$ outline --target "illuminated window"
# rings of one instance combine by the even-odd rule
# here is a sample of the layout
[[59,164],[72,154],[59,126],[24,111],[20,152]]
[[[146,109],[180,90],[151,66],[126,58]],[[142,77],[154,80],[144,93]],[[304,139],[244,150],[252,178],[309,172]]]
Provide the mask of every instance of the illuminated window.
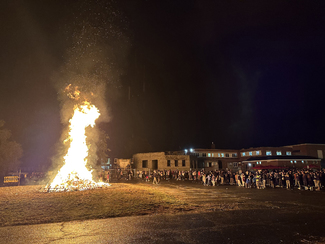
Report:
[[212,157],[214,157],[214,153],[212,153]]
[[256,155],[260,155],[260,151],[256,151]]
[[252,152],[249,152],[249,155],[252,156]]
[[211,155],[212,154],[208,153],[208,157],[211,157]]
[[301,162],[304,163],[304,161]]
[[295,160],[294,163],[297,163]]
[[226,157],[229,157],[229,155],[230,154],[226,153]]
[[291,165],[293,162],[294,161],[291,161]]
[[266,155],[268,156],[272,155],[272,152],[270,151],[266,151]]
[[221,157],[224,157],[224,153],[221,153]]
[[220,157],[220,153],[218,153],[218,157]]
[[277,151],[276,154],[277,155],[282,155],[281,151]]
[[287,155],[291,155],[291,151],[287,151],[286,154]]
[[242,156],[245,156],[247,154],[244,152],[242,152]]

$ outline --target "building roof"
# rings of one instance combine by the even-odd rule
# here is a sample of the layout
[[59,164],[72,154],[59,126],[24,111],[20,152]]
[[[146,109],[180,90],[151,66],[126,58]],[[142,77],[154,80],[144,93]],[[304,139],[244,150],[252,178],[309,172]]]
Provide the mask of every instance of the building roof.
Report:
[[288,169],[288,167],[282,166],[273,166],[269,165],[271,166],[265,166],[259,165],[252,168],[255,169],[259,169],[257,170],[262,169],[260,170],[267,169]]
[[325,146],[325,144],[310,143],[300,143],[302,144],[298,144],[283,146],[286,147],[300,146],[304,145],[315,146]]
[[235,153],[239,151],[240,150],[234,149],[223,149],[213,148],[215,149],[209,148],[206,149],[202,148],[193,148],[193,152],[195,153],[196,151],[201,152],[206,152],[204,151],[209,152],[207,151],[214,152],[235,152]]

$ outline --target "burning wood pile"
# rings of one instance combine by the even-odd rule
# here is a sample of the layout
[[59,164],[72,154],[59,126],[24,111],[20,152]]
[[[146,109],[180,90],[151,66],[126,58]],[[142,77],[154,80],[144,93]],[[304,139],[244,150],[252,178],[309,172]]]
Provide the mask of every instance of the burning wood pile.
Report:
[[42,192],[65,192],[78,191],[89,190],[93,189],[102,188],[110,186],[108,183],[100,182],[95,182],[91,180],[85,179],[81,179],[77,176],[75,172],[73,172],[69,174],[69,179],[65,181],[52,186],[52,183],[51,185],[47,185],[43,190],[42,188]]
[[79,102],[75,104],[72,118],[69,121],[69,136],[63,143],[68,143],[69,147],[67,153],[64,157],[64,163],[53,181],[45,187],[44,192],[52,192],[84,190],[110,186],[108,183],[96,182],[93,179],[91,168],[90,170],[85,166],[87,165],[88,151],[91,145],[87,145],[86,137],[86,128],[95,126],[95,121],[100,115],[99,111],[95,105],[86,100],[80,102],[80,92],[77,86],[75,89],[71,89],[71,84],[65,89],[68,93],[68,97]]

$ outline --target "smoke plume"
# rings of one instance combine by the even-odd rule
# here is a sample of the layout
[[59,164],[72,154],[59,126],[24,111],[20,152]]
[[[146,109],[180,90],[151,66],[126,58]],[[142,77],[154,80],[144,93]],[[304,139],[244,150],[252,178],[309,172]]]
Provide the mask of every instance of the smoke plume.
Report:
[[[68,135],[68,130],[69,120],[72,116],[73,108],[82,102],[87,101],[96,106],[101,114],[96,124],[109,122],[112,118],[110,111],[109,102],[118,96],[118,89],[120,86],[120,78],[125,62],[125,58],[129,48],[129,40],[126,34],[128,27],[128,22],[126,18],[116,7],[114,1],[84,1],[76,6],[76,10],[72,15],[72,20],[67,25],[63,27],[67,43],[67,50],[65,55],[63,64],[60,69],[54,76],[53,80],[58,94],[58,99],[61,109],[61,122],[63,126],[63,131],[58,151],[58,155],[53,159],[54,166],[60,166],[63,162],[63,156],[67,153],[68,145],[62,144]],[[87,138],[91,143],[89,150],[88,165],[94,168],[97,162],[96,149],[96,143],[99,137],[99,131],[95,128],[88,131]]]

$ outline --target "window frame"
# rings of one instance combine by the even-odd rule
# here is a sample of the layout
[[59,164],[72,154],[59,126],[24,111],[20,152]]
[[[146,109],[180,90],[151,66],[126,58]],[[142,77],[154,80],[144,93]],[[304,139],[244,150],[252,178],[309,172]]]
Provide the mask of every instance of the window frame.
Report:
[[175,161],[174,164],[175,162],[175,167],[178,167],[178,160],[173,160]]
[[182,160],[182,167],[186,167],[186,160]]
[[[142,168],[148,168],[148,160],[142,160]],[[147,167],[144,167],[145,166]]]

